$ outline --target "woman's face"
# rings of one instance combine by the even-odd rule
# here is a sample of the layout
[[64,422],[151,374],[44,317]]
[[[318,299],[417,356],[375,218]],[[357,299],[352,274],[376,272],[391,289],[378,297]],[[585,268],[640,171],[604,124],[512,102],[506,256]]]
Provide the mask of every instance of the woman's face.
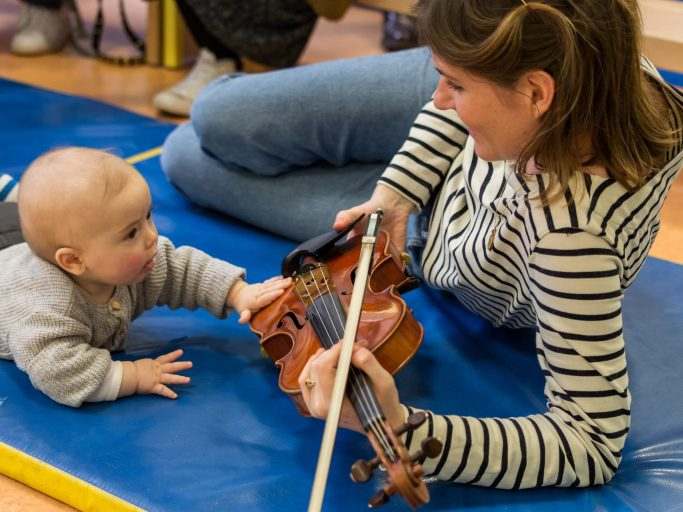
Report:
[[463,69],[449,64],[434,54],[433,59],[435,67],[441,76],[434,95],[434,103],[437,108],[443,110],[455,110],[468,129],[475,143],[475,151],[478,157],[488,161],[505,160],[516,160],[521,151],[538,129],[540,116],[532,100],[532,91],[522,85],[511,90],[469,73]]

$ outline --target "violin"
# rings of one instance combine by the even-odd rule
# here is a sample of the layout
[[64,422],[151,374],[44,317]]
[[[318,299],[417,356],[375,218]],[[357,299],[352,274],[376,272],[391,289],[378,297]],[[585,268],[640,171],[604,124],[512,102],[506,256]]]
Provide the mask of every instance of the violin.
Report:
[[[282,275],[293,277],[293,285],[271,304],[255,314],[250,323],[251,328],[260,338],[261,347],[279,369],[278,386],[290,396],[301,414],[309,415],[298,384],[299,376],[309,358],[321,347],[328,349],[342,338],[360,250],[362,236],[345,239],[352,226],[341,232],[329,232],[303,243],[291,252],[282,262]],[[387,233],[380,230],[373,251],[372,262],[355,341],[363,340],[384,368],[393,374],[400,370],[416,352],[422,342],[423,329],[399,294],[416,287],[418,282],[406,274],[405,261],[392,244]],[[434,438],[425,439],[418,453],[410,455],[400,439],[401,435],[420,426],[426,419],[425,413],[417,413],[410,416],[405,424],[394,430],[388,424],[366,374],[351,366],[346,393],[358,416],[376,455],[370,461],[360,460],[351,465],[351,479],[359,483],[368,481],[377,467],[381,465],[386,470],[388,482],[368,503],[372,508],[386,503],[392,494],[399,493],[412,508],[429,502],[429,493],[421,477],[423,473],[420,463],[427,457],[437,457],[442,449],[441,442]]]

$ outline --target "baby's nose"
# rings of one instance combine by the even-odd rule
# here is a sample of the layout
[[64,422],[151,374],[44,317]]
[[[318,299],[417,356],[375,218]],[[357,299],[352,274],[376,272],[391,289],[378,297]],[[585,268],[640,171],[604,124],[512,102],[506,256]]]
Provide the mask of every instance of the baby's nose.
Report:
[[156,245],[158,240],[158,232],[155,226],[154,225],[150,225],[146,232],[147,237],[146,235],[147,247],[151,247]]

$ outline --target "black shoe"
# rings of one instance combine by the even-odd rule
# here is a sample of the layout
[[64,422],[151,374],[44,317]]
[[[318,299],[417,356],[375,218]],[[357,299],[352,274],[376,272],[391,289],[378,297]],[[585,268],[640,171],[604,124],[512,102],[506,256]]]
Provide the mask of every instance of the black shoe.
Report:
[[414,18],[410,16],[393,12],[386,12],[384,16],[382,46],[387,51],[398,51],[418,46],[417,32]]

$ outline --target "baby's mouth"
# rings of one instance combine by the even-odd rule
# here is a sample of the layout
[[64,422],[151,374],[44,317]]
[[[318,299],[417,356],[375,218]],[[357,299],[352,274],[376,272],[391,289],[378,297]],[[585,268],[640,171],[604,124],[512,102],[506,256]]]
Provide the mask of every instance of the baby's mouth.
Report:
[[148,260],[145,264],[143,268],[143,270],[147,271],[151,271],[154,268],[156,256],[156,252],[153,257]]

